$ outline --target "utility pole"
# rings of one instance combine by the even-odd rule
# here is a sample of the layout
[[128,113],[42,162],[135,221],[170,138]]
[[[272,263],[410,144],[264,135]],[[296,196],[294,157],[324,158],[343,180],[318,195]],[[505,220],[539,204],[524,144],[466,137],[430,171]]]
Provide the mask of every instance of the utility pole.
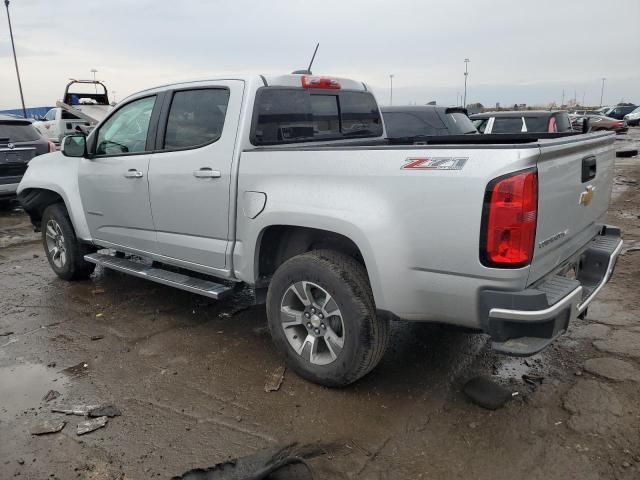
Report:
[[22,105],[23,113],[24,118],[27,118],[26,110],[21,82],[18,64],[17,60],[12,28],[9,11],[10,0],[4,0],[6,8],[7,15],[10,35],[12,47],[15,66],[20,95]]
[[389,75],[390,81],[390,106],[394,105],[393,104],[393,79],[394,75],[392,74]]
[[583,92],[582,101],[581,106],[584,107],[585,105],[585,92]]
[[560,107],[561,109],[564,104],[565,94],[565,90],[563,89],[562,95],[562,99]]
[[468,64],[470,60],[467,58],[464,59],[465,64],[464,83],[464,93],[463,108],[466,108],[467,90],[468,67]]
[[605,82],[606,78],[604,77],[602,77],[601,95],[600,102],[600,107],[602,107],[603,99],[603,95]]

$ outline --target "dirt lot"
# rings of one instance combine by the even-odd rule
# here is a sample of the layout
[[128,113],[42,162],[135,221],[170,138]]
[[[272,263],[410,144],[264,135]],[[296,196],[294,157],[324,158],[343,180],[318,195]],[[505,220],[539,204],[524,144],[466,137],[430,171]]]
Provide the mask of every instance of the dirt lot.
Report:
[[[282,364],[271,345],[263,307],[253,306],[246,291],[223,304],[99,268],[91,281],[70,284],[55,278],[23,213],[14,206],[3,206],[0,217],[0,478],[125,479],[165,478],[270,447],[292,443],[321,445],[321,454],[311,460],[319,478],[412,479],[640,479],[640,248],[640,214],[640,158],[619,159],[610,222],[623,228],[626,247],[613,279],[590,309],[587,320],[574,322],[568,334],[540,355],[524,360],[500,356],[488,350],[485,337],[423,324],[395,323],[392,344],[378,369],[350,388],[333,390],[307,383],[288,371],[278,391],[265,392],[265,384]],[[461,390],[466,380],[478,374],[491,375],[518,394],[501,410],[487,411],[470,403]],[[52,406],[105,404],[114,403],[123,413],[98,430],[78,437],[75,426],[85,419],[51,412]],[[29,432],[45,420],[67,421],[63,431],[36,437]],[[617,140],[620,147],[640,143],[638,127]],[[48,402],[42,398],[51,389],[61,396]]]

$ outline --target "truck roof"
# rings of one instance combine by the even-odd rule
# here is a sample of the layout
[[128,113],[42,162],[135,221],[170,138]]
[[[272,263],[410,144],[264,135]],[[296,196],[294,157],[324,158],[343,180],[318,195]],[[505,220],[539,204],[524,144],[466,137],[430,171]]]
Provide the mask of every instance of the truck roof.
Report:
[[264,86],[301,87],[302,76],[329,78],[337,81],[342,89],[348,90],[365,91],[369,90],[365,83],[342,77],[338,77],[330,75],[311,75],[299,74],[267,75],[255,74],[253,75],[241,74],[239,75],[230,75],[206,77],[185,81],[168,83],[142,90],[131,95],[127,98],[141,94],[164,90],[168,88],[183,87],[187,87],[195,83],[204,83],[213,81],[232,80],[236,80],[243,81],[247,83],[255,82]]

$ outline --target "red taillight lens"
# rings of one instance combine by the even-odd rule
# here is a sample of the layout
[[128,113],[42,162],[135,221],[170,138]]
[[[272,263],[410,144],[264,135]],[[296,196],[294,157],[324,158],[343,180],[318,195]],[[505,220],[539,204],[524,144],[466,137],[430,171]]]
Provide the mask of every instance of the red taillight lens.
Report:
[[492,181],[487,188],[483,216],[483,223],[480,256],[483,264],[487,266],[516,268],[524,266],[530,263],[532,258],[536,230],[537,216],[538,192],[537,171],[531,170],[506,177],[502,177]]
[[48,141],[48,151],[50,152],[54,152],[56,151],[56,147],[54,143],[52,141]]
[[301,78],[301,83],[303,88],[314,89],[340,89],[341,87],[340,83],[336,80],[328,77],[311,76],[303,75]]

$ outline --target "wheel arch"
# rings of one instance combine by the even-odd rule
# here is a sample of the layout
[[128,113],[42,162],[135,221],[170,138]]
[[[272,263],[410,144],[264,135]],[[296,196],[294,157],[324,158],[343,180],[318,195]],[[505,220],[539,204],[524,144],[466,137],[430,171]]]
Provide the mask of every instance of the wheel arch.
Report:
[[88,227],[82,216],[79,220],[78,216],[70,206],[71,204],[64,191],[50,187],[27,187],[20,190],[18,194],[18,199],[25,211],[27,212],[36,231],[40,231],[41,227],[41,221],[44,210],[49,206],[56,203],[62,203],[67,211],[77,237],[85,241],[89,240]]

